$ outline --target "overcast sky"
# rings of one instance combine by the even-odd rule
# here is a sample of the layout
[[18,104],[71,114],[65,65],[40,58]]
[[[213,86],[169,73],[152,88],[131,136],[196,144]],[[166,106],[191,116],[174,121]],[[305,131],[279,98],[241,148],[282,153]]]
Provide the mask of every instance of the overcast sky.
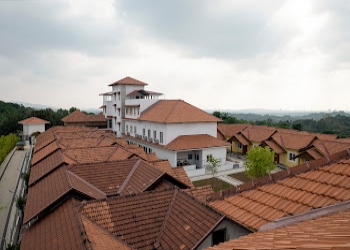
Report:
[[162,1],[66,0],[0,0],[0,101],[18,101],[48,105],[67,109],[73,106],[83,109],[101,107],[103,98],[98,94],[112,90],[109,84],[126,76],[130,76],[148,83],[147,89],[164,93],[167,99],[182,99],[202,109],[244,109],[255,108],[293,110],[350,110],[350,0],[313,1],[301,0],[282,1],[270,0],[243,1],[231,0],[219,1],[193,0]]

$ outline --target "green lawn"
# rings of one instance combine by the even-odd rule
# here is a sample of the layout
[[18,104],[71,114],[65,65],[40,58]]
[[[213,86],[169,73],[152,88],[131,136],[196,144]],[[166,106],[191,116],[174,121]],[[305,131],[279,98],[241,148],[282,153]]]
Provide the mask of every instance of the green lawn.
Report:
[[211,185],[213,188],[214,192],[217,192],[221,190],[227,189],[233,187],[233,186],[216,178],[211,178],[209,179],[201,180],[193,182],[194,186],[197,187],[208,185]]
[[243,173],[239,173],[228,175],[233,178],[234,178],[243,182],[251,181],[251,179],[247,176],[245,172],[241,172]]

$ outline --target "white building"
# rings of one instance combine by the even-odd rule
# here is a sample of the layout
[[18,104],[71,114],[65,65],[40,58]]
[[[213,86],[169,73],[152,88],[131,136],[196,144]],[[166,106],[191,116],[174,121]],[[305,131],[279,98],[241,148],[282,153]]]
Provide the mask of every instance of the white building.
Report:
[[49,124],[51,122],[35,117],[31,117],[24,120],[18,122],[18,123],[23,125],[22,139],[24,142],[29,141],[29,137],[34,133],[36,132],[40,132],[41,133],[45,131],[45,124]]
[[210,156],[221,159],[221,164],[225,164],[226,160],[226,150],[227,142],[216,138],[217,132],[217,123],[221,120],[181,100],[169,100],[159,99],[163,94],[156,92],[148,91],[144,89],[147,84],[132,78],[127,77],[111,84],[113,91],[101,94],[103,97],[103,112],[108,121],[108,127],[117,133],[115,135],[125,137],[129,143],[133,143],[143,147],[146,152],[155,152],[159,159],[168,159],[170,163],[173,167],[180,166],[189,166],[195,168],[202,168]]

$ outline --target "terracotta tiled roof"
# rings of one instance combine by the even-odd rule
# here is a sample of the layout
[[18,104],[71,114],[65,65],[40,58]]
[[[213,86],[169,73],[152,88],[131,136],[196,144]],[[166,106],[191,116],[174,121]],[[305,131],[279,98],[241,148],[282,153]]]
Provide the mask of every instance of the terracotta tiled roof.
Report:
[[110,249],[127,250],[131,250],[134,248],[128,247],[126,243],[110,234],[109,234],[107,230],[83,216],[81,217],[82,221],[89,241],[92,248],[93,249],[106,249],[104,250]]
[[263,142],[262,141],[261,146],[265,146],[265,145],[269,147],[273,150],[274,150],[276,154],[281,154],[287,152],[275,142],[272,140],[267,140]]
[[207,202],[206,199],[207,196],[213,194],[211,193],[215,193],[214,192],[211,186],[210,185],[199,187],[184,190],[184,192],[185,192],[193,196],[202,202],[205,203]]
[[162,160],[164,161],[160,161],[154,162],[152,163],[154,167],[155,167],[163,172],[164,172],[170,175],[179,180],[183,183],[190,187],[190,188],[194,188],[194,186],[183,167],[179,167],[173,168],[170,164],[168,160]]
[[[304,173],[298,174],[293,177],[280,180],[275,183],[259,186],[252,190],[243,192],[236,195],[230,196],[224,199],[211,202],[211,205],[228,216],[246,226],[254,229],[258,229],[265,224],[271,221],[290,215],[294,215],[316,208],[320,208],[343,201],[350,200],[350,184],[349,180],[350,174],[350,161],[347,154],[342,152],[330,157],[343,157],[343,159],[331,164]],[[325,159],[322,159],[294,167],[290,170],[274,174],[272,177],[267,176],[267,180],[281,177],[288,176],[288,171],[295,171],[296,174],[303,169],[312,168],[319,166],[323,166]],[[247,183],[237,187],[243,189]],[[263,177],[261,180],[257,179],[257,182],[262,181]]]
[[137,120],[148,121],[162,123],[184,123],[207,122],[218,122],[222,121],[222,120],[196,107],[181,100],[160,100],[154,104],[144,111],[141,114]]
[[177,189],[155,191],[134,195],[109,198],[104,201],[94,201],[88,202],[82,209],[82,214],[91,220],[97,223],[114,235],[121,238],[131,246],[137,249],[153,249],[158,246],[161,249],[190,249],[194,247],[209,233],[213,230],[215,225],[225,217],[209,208],[192,197]]
[[248,125],[246,124],[227,124],[219,123],[218,126],[218,130],[226,137],[231,137],[236,134],[240,132],[245,129]]
[[339,139],[338,138],[338,136],[334,134],[324,134],[316,133],[318,134],[314,134],[316,135],[318,139],[323,140],[330,141]]
[[278,144],[285,149],[291,149],[298,150],[306,147],[310,145],[316,139],[315,135],[311,135],[305,134],[301,132],[295,133],[285,133],[279,131],[272,135],[272,139]]
[[143,161],[135,158],[129,160],[110,162],[105,162],[89,164],[82,164],[70,166],[69,170],[101,190],[109,196],[112,195],[122,195],[136,193],[140,193],[146,190],[153,189],[152,187],[156,185],[161,180],[166,180],[171,183],[172,188],[175,184],[181,188],[187,188],[192,186],[188,186],[180,180],[174,180],[167,177],[164,172]]
[[241,143],[242,145],[246,146],[251,144],[249,140],[248,141],[242,133],[238,133],[238,134],[232,136],[232,137],[228,140],[232,142],[233,141],[237,141]]
[[159,160],[156,154],[157,153],[152,152],[154,153],[150,153],[146,154],[147,158],[147,161],[150,162],[158,161]]
[[84,236],[79,218],[74,211],[73,199],[69,199],[62,204],[46,216],[45,219],[39,221],[30,227],[24,230],[22,235],[21,250],[35,250],[39,249],[44,250],[58,250],[62,249],[81,250],[91,249],[85,245],[89,243]]
[[39,151],[35,152],[32,159],[32,165],[34,165],[36,164],[50,155],[56,151],[59,150],[59,147],[58,147],[56,142],[54,140],[53,142],[43,148]]
[[126,95],[128,96],[138,93],[139,93],[143,95],[162,95],[162,93],[151,91],[141,89],[139,90],[135,90],[131,92],[128,94]]
[[113,83],[108,85],[108,86],[121,85],[135,85],[144,86],[148,85],[148,84],[138,80],[130,77],[128,76],[124,78]]
[[56,204],[61,200],[67,197],[71,191],[75,191],[87,198],[101,199],[107,196],[101,191],[73,173],[66,171],[68,167],[64,166],[59,168],[34,185],[29,188],[28,193],[25,212],[24,217],[24,223],[26,223],[43,212]]
[[65,117],[61,119],[61,121],[70,123],[83,122],[106,122],[106,118],[104,116],[102,112],[101,112],[97,115],[89,115],[84,113],[79,110],[75,110],[74,112]]
[[53,133],[51,128],[42,133],[37,136],[35,145],[34,150],[34,152],[36,152],[43,148],[54,141],[55,139],[55,137]]
[[252,125],[248,126],[241,132],[244,136],[245,138],[251,142],[257,142],[261,143],[262,141],[266,140],[272,136],[276,131],[276,128],[271,127],[259,126],[250,126]]
[[343,150],[349,148],[350,148],[350,142],[344,142],[336,140],[332,141],[328,141],[317,139],[311,144],[315,147],[325,156],[327,156]]
[[314,250],[325,249],[323,250],[342,249],[350,249],[350,210],[347,211],[335,213],[318,218],[314,220],[308,220],[289,226],[278,228],[274,230],[255,233],[222,243],[216,246],[207,249],[210,250],[239,250],[243,249],[248,250],[264,250],[268,249],[275,250],[285,249],[296,250],[303,249]]
[[17,122],[20,124],[26,125],[33,124],[48,124],[51,122],[35,117],[32,117],[28,118],[24,120]]
[[197,135],[185,135],[179,136],[165,146],[165,148],[172,150],[178,150],[197,149],[201,148],[220,147],[226,147],[230,145],[230,144],[225,141],[221,140],[209,135],[205,134],[199,134]]
[[35,165],[31,167],[30,173],[29,186],[38,181],[57,168],[62,165],[65,164],[64,160],[60,151],[58,150],[46,158]]

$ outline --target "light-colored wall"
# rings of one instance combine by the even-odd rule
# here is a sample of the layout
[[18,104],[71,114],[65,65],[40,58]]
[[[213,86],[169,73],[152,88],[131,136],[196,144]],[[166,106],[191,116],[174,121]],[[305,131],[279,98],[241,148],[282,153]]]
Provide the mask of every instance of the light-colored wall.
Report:
[[298,151],[297,150],[289,149],[285,149],[287,152],[283,154],[281,154],[279,160],[280,158],[280,163],[285,165],[289,167],[293,167],[298,165],[301,164],[300,158],[296,158],[296,160],[294,161],[290,161],[289,158],[289,153],[295,153],[293,154],[298,155]]
[[232,143],[232,152],[238,153],[242,153],[243,149],[243,145],[242,148],[238,148],[238,142],[234,141]]
[[197,123],[173,123],[167,124],[167,129],[166,134],[164,139],[166,144],[170,142],[180,135],[186,135],[203,134],[207,134],[212,136],[216,138],[217,132],[217,123],[215,122],[199,122]]
[[202,153],[204,162],[206,162],[207,156],[208,155],[212,155],[214,158],[222,160],[220,164],[223,165],[226,163],[226,147],[217,147],[215,148],[207,148],[202,150]]
[[23,134],[26,135],[30,135],[35,132],[39,132],[41,133],[45,131],[45,124],[31,124],[27,125],[23,125]]
[[[226,240],[236,239],[236,238],[247,235],[252,232],[229,220],[224,220],[212,231],[217,231],[226,228]],[[212,246],[212,232],[196,249],[200,250],[201,249],[205,249]]]

